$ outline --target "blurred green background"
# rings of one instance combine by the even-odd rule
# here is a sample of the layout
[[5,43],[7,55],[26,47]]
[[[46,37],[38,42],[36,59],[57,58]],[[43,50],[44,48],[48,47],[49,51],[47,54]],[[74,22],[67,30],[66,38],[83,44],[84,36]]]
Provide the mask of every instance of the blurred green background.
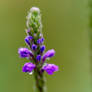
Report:
[[47,87],[48,92],[90,92],[92,91],[91,86],[92,88],[91,78],[91,74],[92,76],[91,70],[90,53],[90,42],[88,26],[89,22],[88,14],[89,10],[88,5],[88,0],[0,0],[0,92],[33,92],[34,79],[33,76],[27,75],[29,74],[22,73],[22,67],[26,60],[27,59],[20,59],[17,52],[19,47],[24,46],[25,48],[24,38],[26,35],[25,31],[26,25],[26,19],[27,13],[32,6],[36,6],[40,8],[41,10],[42,15],[43,31],[45,39],[45,44],[47,48],[46,47],[47,50],[53,48],[56,50],[56,56],[49,61],[50,63],[54,63],[58,65],[59,65],[59,72],[55,73],[54,75],[50,76],[46,74],[47,82],[46,81]]

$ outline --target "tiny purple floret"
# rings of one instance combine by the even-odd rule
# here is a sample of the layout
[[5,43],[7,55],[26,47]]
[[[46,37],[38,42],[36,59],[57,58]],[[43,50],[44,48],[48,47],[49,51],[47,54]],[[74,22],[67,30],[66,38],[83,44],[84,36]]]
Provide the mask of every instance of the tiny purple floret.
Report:
[[30,46],[31,45],[30,42],[33,38],[32,36],[28,36],[25,38],[25,42]]
[[37,45],[33,44],[32,46],[32,50],[36,50],[37,49]]
[[58,71],[58,66],[53,64],[47,64],[47,65],[43,67],[43,71],[44,70],[50,75],[51,75],[55,72]]
[[41,38],[37,40],[37,44],[42,44],[44,40],[43,36],[42,38]]
[[30,63],[25,63],[22,69],[23,72],[32,72],[32,70],[36,67],[35,64],[28,62]]
[[43,53],[45,49],[45,45],[42,45],[40,48],[40,52]]
[[41,60],[41,55],[37,55],[36,60],[40,62]]
[[53,49],[49,50],[43,55],[42,61],[44,62],[47,58],[50,58],[54,56],[55,54],[55,50]]
[[18,52],[21,58],[29,57],[32,56],[33,58],[33,55],[31,51],[26,48],[20,48],[19,47]]

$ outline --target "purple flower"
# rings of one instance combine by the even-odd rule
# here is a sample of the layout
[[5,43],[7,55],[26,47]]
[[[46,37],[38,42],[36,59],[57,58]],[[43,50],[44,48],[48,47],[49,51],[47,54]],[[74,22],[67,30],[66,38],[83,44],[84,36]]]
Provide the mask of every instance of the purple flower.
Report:
[[20,48],[19,47],[18,52],[21,58],[29,57],[32,56],[33,58],[33,55],[31,51],[26,48]]
[[49,50],[44,54],[44,55],[42,59],[43,63],[46,59],[46,58],[50,58],[54,56],[55,54],[55,50],[53,49]]
[[25,38],[25,42],[30,46],[31,45],[30,42],[33,38],[32,36],[28,36]]
[[43,53],[45,49],[45,45],[42,45],[40,48],[40,52]]
[[35,64],[28,62],[30,63],[25,63],[22,69],[23,72],[32,72],[32,70],[36,67]]
[[42,44],[44,40],[43,36],[42,38],[41,38],[37,40],[37,44]]
[[37,45],[33,44],[32,46],[32,50],[36,50],[37,49]]
[[37,55],[36,59],[37,61],[41,61],[41,55]]
[[[43,75],[45,71],[47,73],[50,75],[51,75],[55,72],[58,71],[58,66],[57,66],[53,64],[48,64],[44,61],[48,61],[46,60],[49,59],[55,55],[55,50],[53,49],[49,50],[45,53],[44,53],[46,48],[44,44],[44,39],[42,31],[41,15],[40,12],[39,8],[35,7],[34,7],[32,8],[31,8],[28,14],[27,19],[26,25],[27,27],[26,31],[27,35],[24,40],[26,44],[27,46],[28,44],[29,49],[25,48],[20,48],[18,49],[18,53],[21,58],[26,58],[26,59],[30,61],[28,62],[26,62],[23,67],[22,70],[23,72],[27,72],[28,74],[32,74],[34,71],[34,77],[38,77],[35,79],[40,78],[43,82],[43,79],[41,79],[41,76],[45,76]],[[38,83],[38,87],[40,84],[41,83]]]
[[43,71],[44,70],[50,75],[51,75],[55,72],[58,71],[58,66],[57,66],[53,64],[47,64],[47,65],[43,67]]

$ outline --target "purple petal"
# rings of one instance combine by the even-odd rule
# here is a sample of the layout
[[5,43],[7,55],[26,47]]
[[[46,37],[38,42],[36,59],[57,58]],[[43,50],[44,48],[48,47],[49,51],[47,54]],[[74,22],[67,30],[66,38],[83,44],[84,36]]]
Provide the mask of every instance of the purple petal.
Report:
[[50,75],[51,75],[55,72],[58,71],[58,66],[53,64],[48,64],[44,66],[43,69],[44,70]]
[[35,64],[28,62],[30,63],[25,63],[22,69],[23,72],[32,72],[32,70],[36,67]]
[[20,48],[19,47],[18,52],[21,58],[29,57],[32,56],[33,58],[33,55],[31,51],[26,48]]
[[42,61],[44,62],[46,59],[46,58],[50,58],[54,56],[55,54],[55,50],[53,49],[49,50],[44,54]]

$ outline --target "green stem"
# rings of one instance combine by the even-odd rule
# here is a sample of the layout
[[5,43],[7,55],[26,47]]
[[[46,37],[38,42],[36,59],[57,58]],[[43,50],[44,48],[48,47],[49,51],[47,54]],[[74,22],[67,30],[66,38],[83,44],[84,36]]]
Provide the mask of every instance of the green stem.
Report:
[[43,75],[43,73],[40,73],[38,69],[36,67],[34,75],[35,77],[35,82],[36,80],[35,85],[35,92],[45,92],[45,88],[44,90],[45,84],[44,86],[45,83]]

